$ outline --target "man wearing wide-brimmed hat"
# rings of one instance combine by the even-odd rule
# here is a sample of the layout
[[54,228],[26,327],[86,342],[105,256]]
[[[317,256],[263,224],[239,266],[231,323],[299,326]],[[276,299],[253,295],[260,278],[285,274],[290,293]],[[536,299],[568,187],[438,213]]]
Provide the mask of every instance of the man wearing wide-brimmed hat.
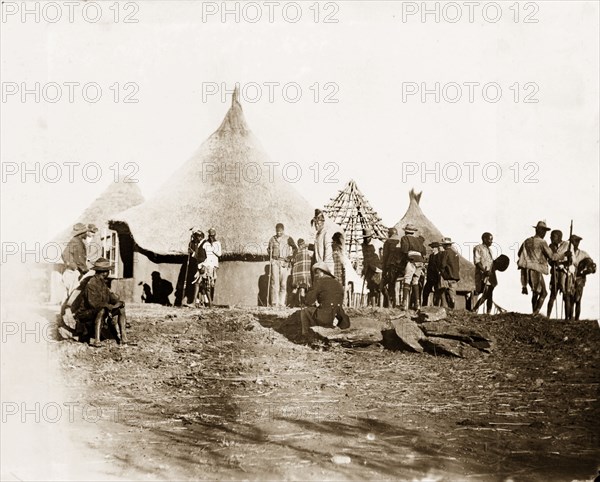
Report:
[[72,237],[65,248],[62,253],[62,257],[65,267],[63,273],[62,278],[66,291],[66,299],[67,301],[78,285],[80,277],[88,271],[87,260],[87,253],[85,241],[88,234],[88,227],[82,223],[78,223],[73,226]]
[[596,272],[596,265],[586,251],[578,249],[582,238],[574,233],[570,238],[571,244],[571,264],[569,267],[567,275],[569,278],[565,295],[565,305],[566,319],[573,319],[573,307],[575,310],[574,316],[575,320],[579,320],[581,305],[581,301],[587,275],[592,274]]
[[362,239],[361,248],[363,261],[363,265],[361,273],[362,276],[366,276],[366,267],[364,261],[369,254],[371,250],[372,243],[373,237],[373,231],[369,228],[364,228],[362,231]]
[[[77,330],[81,341],[89,340],[91,346],[100,347],[102,327],[106,322],[110,321],[109,327],[113,329],[119,343],[123,344],[127,343],[125,306],[118,296],[107,287],[107,277],[114,265],[107,259],[102,257],[97,259],[92,269],[96,272],[93,276],[82,281],[82,292],[72,305],[73,313],[78,325]],[[93,329],[94,339],[89,339]]]
[[452,248],[453,243],[450,237],[445,237],[439,242],[443,249],[438,258],[439,279],[438,286],[440,293],[439,301],[447,303],[448,308],[455,309],[456,287],[460,278],[459,254]]
[[415,296],[416,310],[420,309],[421,299],[419,280],[423,273],[424,260],[426,253],[426,249],[421,238],[416,236],[418,228],[412,224],[407,224],[404,228],[405,235],[400,239],[400,253],[402,257],[402,263],[404,266],[404,280],[402,306],[403,310],[408,310],[410,306],[411,289]]
[[343,309],[344,293],[344,289],[340,282],[335,278],[332,272],[327,264],[323,262],[318,262],[313,265],[312,269],[314,278],[314,284],[312,289],[308,291],[305,302],[307,307],[300,310],[300,317],[302,328],[302,334],[307,335],[309,331],[309,327],[315,325],[328,327],[332,327],[335,319],[341,320],[338,326],[342,329],[349,328],[349,319]]
[[539,314],[547,295],[547,291],[544,278],[549,272],[548,260],[560,261],[566,258],[566,254],[561,252],[553,253],[544,238],[551,229],[547,226],[545,221],[539,221],[534,227],[536,235],[526,239],[520,247],[518,253],[519,257],[518,264],[518,268],[522,269],[522,275],[523,293],[527,293],[525,282],[529,285],[532,291],[532,310],[534,315]]

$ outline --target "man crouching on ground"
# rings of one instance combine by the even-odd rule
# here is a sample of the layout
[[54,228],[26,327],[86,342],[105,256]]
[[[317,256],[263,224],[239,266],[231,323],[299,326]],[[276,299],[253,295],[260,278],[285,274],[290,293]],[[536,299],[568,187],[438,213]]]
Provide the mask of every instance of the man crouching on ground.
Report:
[[87,280],[77,301],[78,306],[74,307],[74,315],[81,330],[85,333],[89,325],[94,326],[94,338],[90,340],[90,346],[97,347],[101,346],[100,341],[102,326],[108,319],[115,331],[118,343],[127,344],[125,306],[115,293],[111,292],[107,284],[108,275],[113,266],[106,258],[98,258],[93,267],[96,274]]
[[343,309],[344,293],[344,289],[340,282],[335,278],[327,264],[323,262],[317,262],[312,268],[314,279],[314,287],[307,293],[305,302],[308,307],[301,310],[300,315],[303,335],[309,334],[309,327],[314,325],[329,327],[333,327],[335,318],[339,320],[338,327],[341,329],[349,328],[350,324],[348,316]]

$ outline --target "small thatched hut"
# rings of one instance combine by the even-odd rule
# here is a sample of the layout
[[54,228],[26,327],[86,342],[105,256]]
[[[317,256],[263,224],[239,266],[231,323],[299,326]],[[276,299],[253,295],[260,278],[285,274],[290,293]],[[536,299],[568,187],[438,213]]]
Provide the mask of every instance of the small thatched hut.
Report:
[[[102,256],[110,258],[115,264],[115,268],[110,275],[118,278],[123,269],[123,263],[118,254],[119,250],[117,233],[108,228],[108,220],[112,215],[142,203],[144,199],[137,182],[128,182],[121,177],[117,182],[113,182],[85,209],[81,215],[51,241],[58,246],[56,252],[58,256],[66,246],[71,238],[72,226],[77,223],[90,224],[95,224],[99,229],[88,248],[88,259],[92,262]],[[50,271],[50,302],[60,302],[65,294],[61,278],[61,274],[64,268],[61,258],[57,257],[49,267]]]
[[191,227],[199,227],[205,232],[214,227],[223,249],[215,292],[215,304],[257,305],[260,282],[264,284],[265,268],[268,261],[267,250],[268,241],[275,232],[275,224],[282,221],[288,235],[309,239],[313,210],[308,203],[283,176],[281,172],[268,158],[257,139],[248,128],[236,90],[233,95],[232,104],[220,126],[199,148],[186,163],[176,170],[151,199],[112,218],[109,225],[119,233],[122,260],[126,260],[122,280],[132,284],[135,301],[141,296],[140,281],[148,282],[152,271],[158,271],[175,286],[180,266],[186,260]]
[[[409,194],[410,201],[408,209],[402,218],[395,226],[401,236],[403,235],[403,229],[408,223],[413,224],[420,229],[417,234],[425,238],[425,242],[428,252],[430,252],[429,243],[440,240],[444,236],[429,219],[425,215],[421,209],[419,203],[422,193],[417,193],[412,189]],[[474,277],[474,272],[475,268],[473,264],[462,256],[460,256],[460,273],[461,279],[457,286],[457,294],[461,295],[457,301],[457,308],[464,308],[467,304],[468,299],[470,295],[475,288]]]

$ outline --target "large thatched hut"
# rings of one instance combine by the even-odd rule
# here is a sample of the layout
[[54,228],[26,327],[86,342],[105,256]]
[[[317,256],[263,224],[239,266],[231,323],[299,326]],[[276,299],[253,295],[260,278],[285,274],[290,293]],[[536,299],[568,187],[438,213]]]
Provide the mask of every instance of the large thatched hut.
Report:
[[[408,209],[402,218],[395,226],[401,236],[405,225],[412,224],[419,228],[417,235],[423,236],[429,253],[430,252],[429,243],[440,240],[444,236],[431,221],[424,214],[419,204],[422,193],[417,193],[412,189],[409,194],[410,201]],[[475,288],[474,277],[474,272],[475,268],[473,264],[462,256],[460,256],[460,280],[457,286],[457,294],[460,295],[457,300],[457,308],[463,308],[468,306],[469,297]]]
[[282,221],[288,235],[310,239],[313,211],[308,203],[283,176],[280,170],[271,162],[258,141],[248,127],[236,91],[233,95],[232,104],[220,126],[199,148],[188,161],[174,172],[151,199],[113,217],[109,225],[119,233],[121,256],[125,263],[122,282],[131,284],[136,302],[141,295],[140,281],[149,282],[152,271],[159,271],[162,277],[176,285],[179,269],[186,258],[191,227],[198,227],[205,232],[214,227],[223,250],[215,293],[216,304],[241,305],[256,305],[259,293],[259,281],[264,286],[266,267],[268,263],[267,248],[268,240],[275,232],[275,224]]

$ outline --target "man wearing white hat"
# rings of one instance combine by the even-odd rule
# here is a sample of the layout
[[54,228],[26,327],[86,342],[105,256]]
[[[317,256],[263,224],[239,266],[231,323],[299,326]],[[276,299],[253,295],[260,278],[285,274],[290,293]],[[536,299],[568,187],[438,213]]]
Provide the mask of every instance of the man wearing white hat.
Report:
[[335,278],[328,265],[324,262],[317,262],[312,268],[314,279],[314,287],[307,293],[305,302],[308,307],[301,310],[300,315],[303,335],[307,335],[309,331],[309,327],[316,325],[320,326],[333,327],[333,322],[337,318],[342,320],[338,325],[341,329],[349,328],[349,319],[343,309],[344,293],[344,289],[340,282]]
[[[547,291],[544,278],[549,272],[548,260],[559,261],[565,259],[566,255],[562,252],[553,253],[544,238],[551,228],[547,227],[545,221],[539,221],[534,227],[536,235],[526,239],[520,247],[518,252],[519,258],[518,263],[518,267],[522,269],[522,284],[525,280],[529,285],[532,291],[532,305],[533,315],[539,314],[547,295]],[[526,293],[526,289],[522,292]]]

